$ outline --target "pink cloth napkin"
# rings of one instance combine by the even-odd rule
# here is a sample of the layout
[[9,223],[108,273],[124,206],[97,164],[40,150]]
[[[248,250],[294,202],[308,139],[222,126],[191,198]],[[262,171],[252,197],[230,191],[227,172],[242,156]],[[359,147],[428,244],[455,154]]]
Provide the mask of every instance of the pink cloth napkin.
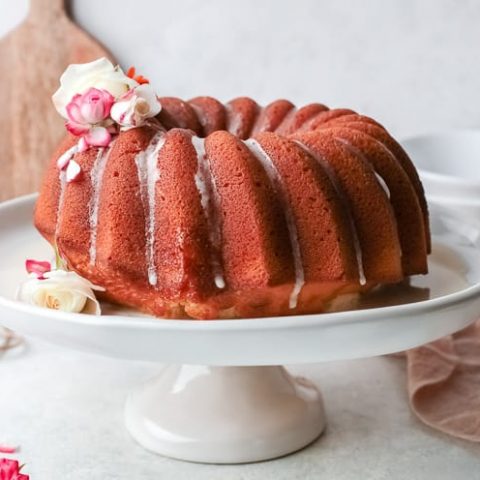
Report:
[[475,324],[460,332],[423,346],[407,351],[408,392],[412,410],[424,423],[436,429],[456,437],[480,443],[480,320]]

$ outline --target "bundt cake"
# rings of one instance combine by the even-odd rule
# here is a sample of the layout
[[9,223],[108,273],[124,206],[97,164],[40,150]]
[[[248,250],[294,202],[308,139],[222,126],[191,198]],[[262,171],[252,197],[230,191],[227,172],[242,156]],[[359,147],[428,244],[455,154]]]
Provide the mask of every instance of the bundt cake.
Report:
[[[66,127],[74,134],[65,139],[52,158],[35,209],[35,225],[72,270],[105,289],[104,298],[160,317],[205,319],[271,316],[322,312],[337,295],[364,291],[378,284],[398,282],[410,275],[426,273],[430,241],[427,206],[418,174],[406,153],[378,122],[347,109],[330,110],[320,103],[297,108],[287,100],[278,100],[263,108],[250,98],[236,98],[225,105],[210,97],[198,97],[186,102],[174,97],[159,97],[161,110],[140,126],[119,130],[101,147],[79,148],[77,123]],[[128,111],[119,106],[116,113],[122,126]],[[70,104],[70,117],[81,120],[80,110]],[[64,167],[71,159],[76,169],[73,176]],[[114,101],[105,96],[104,103]]]
[[427,273],[427,254],[430,248],[427,206],[419,177],[406,153],[381,125],[369,118],[345,109],[330,110],[320,103],[298,108],[284,99],[262,108],[250,98],[238,98],[224,105],[211,97],[199,97],[186,102],[176,98],[160,98],[161,112],[146,125],[121,132],[107,148],[91,148],[73,156],[83,172],[79,180],[68,183],[56,165],[59,158],[75,146],[77,139],[70,135],[53,156],[35,210],[35,227],[55,247],[71,269],[106,289],[105,298],[161,317],[210,319],[297,314],[324,311],[329,300],[341,293],[359,291],[378,284],[398,282],[409,275]]

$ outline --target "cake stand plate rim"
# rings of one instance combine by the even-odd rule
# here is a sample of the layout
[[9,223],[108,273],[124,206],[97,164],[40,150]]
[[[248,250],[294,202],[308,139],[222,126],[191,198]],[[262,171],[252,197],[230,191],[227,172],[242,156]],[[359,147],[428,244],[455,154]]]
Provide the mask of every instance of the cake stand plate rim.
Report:
[[[23,333],[49,338],[56,342],[55,331],[61,331],[63,337],[68,336],[66,330],[71,329],[71,338],[65,338],[60,342],[79,349],[121,358],[157,361],[167,363],[174,362],[215,365],[272,365],[286,363],[306,363],[319,361],[366,357],[405,349],[431,341],[465,327],[477,318],[476,312],[480,311],[480,266],[473,280],[468,287],[441,297],[409,304],[379,308],[312,315],[254,319],[201,321],[183,320],[161,320],[120,316],[99,317],[48,310],[17,302],[0,294],[0,323]],[[332,331],[349,328],[359,331],[364,328],[380,328],[382,336],[386,334],[385,326],[404,320],[406,329],[413,328],[412,316],[418,318],[418,325],[426,322],[416,341],[411,334],[410,341],[386,343],[385,348],[360,348],[350,356],[340,348],[338,355],[307,354],[303,355],[293,352],[262,353],[262,344],[266,339],[281,340],[281,336],[289,335],[297,341],[305,340],[308,346],[308,336],[313,333],[320,339],[319,350],[322,346],[321,334],[332,336]],[[120,348],[116,351],[106,347],[102,353],[102,345],[93,341],[86,341],[85,337],[103,331],[102,342],[108,333],[124,342],[128,335],[135,337],[140,332],[160,338],[165,337],[178,343],[183,335],[188,343],[207,342],[197,356],[194,351],[186,354],[180,350],[176,360],[174,351],[167,354],[138,354],[139,348]],[[39,236],[31,224],[31,215],[36,197],[35,193],[0,204],[0,229],[12,237],[16,229],[32,241]],[[236,335],[240,343],[248,345],[243,356],[238,353],[230,358],[226,348],[223,355],[215,343],[226,339],[233,340]],[[480,253],[472,248],[463,252],[465,263],[480,263]],[[2,241],[6,242],[2,234],[0,238],[0,256],[2,251]],[[453,316],[450,321],[444,317],[448,313]],[[216,351],[209,355],[207,346]],[[41,332],[44,327],[50,332]],[[435,316],[440,318],[435,323]]]

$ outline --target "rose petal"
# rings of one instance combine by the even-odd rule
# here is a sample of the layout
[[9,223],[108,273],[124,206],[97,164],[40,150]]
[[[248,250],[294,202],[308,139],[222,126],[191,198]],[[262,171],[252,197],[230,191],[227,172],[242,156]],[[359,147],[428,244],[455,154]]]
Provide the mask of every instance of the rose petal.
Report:
[[76,136],[80,136],[88,133],[89,129],[89,126],[87,125],[76,123],[71,120],[67,121],[65,125],[68,131],[74,135]]
[[87,124],[91,125],[98,123],[104,119],[103,111],[103,107],[100,101],[94,101],[89,104],[82,104],[80,108],[82,116]]
[[93,284],[73,271],[53,270],[45,274],[46,278],[40,281],[36,278],[30,278],[19,286],[17,292],[16,299],[30,304],[46,308],[52,308],[68,312],[76,312],[89,313],[100,315],[101,313],[100,305],[94,294],[94,290],[103,291],[106,289]]
[[114,96],[110,94],[110,92],[104,89],[101,89],[102,95],[103,93],[102,100],[103,104],[105,108],[105,118],[108,117],[111,108],[115,101],[115,97]]
[[0,444],[0,453],[7,454],[12,454],[16,452],[18,448],[18,447],[11,446],[3,444]]
[[38,261],[31,259],[27,259],[25,263],[26,270],[28,273],[32,273],[36,275],[38,279],[44,278],[44,273],[51,271],[51,263],[47,261]]
[[[70,64],[60,77],[60,88],[52,95],[52,100],[57,111],[65,118],[67,118],[66,106],[71,99],[71,88],[74,88],[77,84],[80,77],[86,78],[90,76],[97,76],[103,74],[107,74],[115,69],[113,65],[105,56],[91,62],[80,64]],[[72,93],[83,93],[78,91]]]
[[136,87],[121,97],[112,107],[110,114],[112,118],[121,126],[123,130],[140,126],[144,124],[147,119],[155,116],[160,112],[161,106],[156,95],[151,86],[147,84],[143,84]]
[[0,478],[8,480],[15,479],[15,476],[18,476],[20,469],[18,461],[12,459],[2,458],[0,460]]
[[70,183],[79,180],[82,172],[80,165],[75,161],[71,160],[68,164],[66,171],[66,179],[67,183]]
[[87,123],[85,121],[81,111],[81,95],[76,94],[72,99],[66,107],[67,114],[68,120],[74,123],[83,124]]
[[77,145],[78,145],[78,152],[80,153],[86,151],[89,147],[84,137],[81,137]]
[[150,116],[151,112],[150,106],[147,100],[146,100],[142,98],[138,98],[135,105],[135,110],[138,115],[142,117],[145,117]]
[[108,129],[104,127],[97,126],[90,129],[88,133],[84,136],[86,143],[92,146],[107,147],[110,143],[111,139],[111,135],[108,130]]
[[133,109],[130,100],[120,100],[113,105],[110,113],[113,120],[122,126],[130,126],[132,122],[131,123],[131,118],[133,115]]
[[94,284],[80,275],[73,271],[62,270],[53,270],[45,274],[46,279],[50,280],[54,280],[70,288],[74,288],[78,289],[78,285],[86,289],[85,292],[89,290],[105,291],[105,288]]
[[59,157],[57,161],[57,167],[61,170],[63,170],[67,166],[70,161],[79,150],[79,146],[80,142],[70,148]]
[[150,111],[149,113],[150,117],[156,116],[161,110],[161,105],[155,92],[150,84],[142,84],[135,88],[136,94],[146,100],[150,106]]
[[109,115],[111,107],[114,101],[114,98],[108,91],[95,88],[90,88],[86,93],[81,96],[80,105],[81,114],[85,122],[91,124],[95,124],[100,122],[105,119]]
[[94,297],[89,296],[88,298],[87,296],[87,301],[83,310],[82,313],[99,316],[101,315],[101,307],[99,301],[93,296]]
[[60,78],[60,87],[51,98],[56,109],[64,118],[68,119],[66,105],[71,101],[73,94],[81,94],[87,91],[91,87],[108,91],[113,97],[118,98],[130,88],[134,88],[139,83],[125,75],[123,71],[117,66],[116,67],[107,59],[103,57],[92,62],[84,64],[70,64]]
[[133,88],[129,90],[123,95],[118,99],[119,102],[131,99],[132,97],[136,96],[136,88]]

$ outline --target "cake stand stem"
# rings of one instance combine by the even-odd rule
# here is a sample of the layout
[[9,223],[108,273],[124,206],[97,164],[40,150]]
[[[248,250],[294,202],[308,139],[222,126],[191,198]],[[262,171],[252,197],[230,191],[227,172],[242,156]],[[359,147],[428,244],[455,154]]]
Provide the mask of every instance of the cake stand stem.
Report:
[[317,388],[305,379],[292,377],[282,366],[245,367],[216,367],[183,365],[165,367],[161,374],[135,390],[129,395],[126,406],[126,426],[136,441],[149,450],[166,456],[194,462],[231,464],[260,461],[282,456],[302,448],[316,439],[324,431],[325,419],[322,398]]

